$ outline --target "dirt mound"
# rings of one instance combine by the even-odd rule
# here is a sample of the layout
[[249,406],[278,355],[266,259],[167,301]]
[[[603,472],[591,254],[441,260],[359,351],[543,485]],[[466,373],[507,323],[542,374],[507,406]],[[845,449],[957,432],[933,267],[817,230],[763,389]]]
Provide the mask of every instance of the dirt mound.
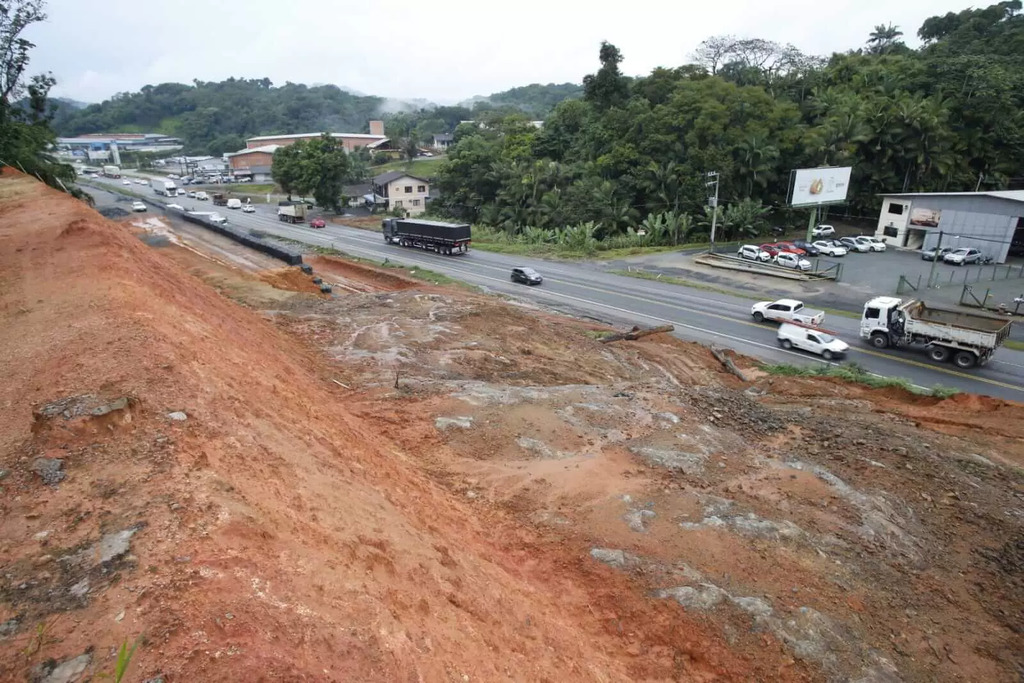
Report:
[[[785,668],[786,655],[774,650],[756,660],[730,652],[722,635],[664,602],[653,603],[624,576],[590,559],[581,544],[554,542],[499,512],[487,513],[431,479],[378,424],[350,412],[345,390],[326,380],[335,369],[320,353],[185,272],[165,250],[155,250],[74,200],[6,170],[0,182],[0,346],[0,402],[6,409],[0,428],[2,583],[0,587],[0,679],[24,678],[32,667],[53,659],[90,676],[113,670],[112,651],[124,640],[143,639],[131,668],[139,680],[163,673],[171,680],[314,679],[329,680],[537,680],[670,678],[800,678],[801,667]],[[94,416],[125,396],[127,405]]]
[[297,266],[264,271],[259,274],[260,279],[274,287],[284,290],[322,295],[319,285],[314,284],[312,280],[313,276],[305,274]]
[[391,270],[328,256],[313,256],[306,258],[306,262],[313,266],[315,272],[329,281],[344,284],[352,291],[397,291],[423,285],[420,281],[403,276]]

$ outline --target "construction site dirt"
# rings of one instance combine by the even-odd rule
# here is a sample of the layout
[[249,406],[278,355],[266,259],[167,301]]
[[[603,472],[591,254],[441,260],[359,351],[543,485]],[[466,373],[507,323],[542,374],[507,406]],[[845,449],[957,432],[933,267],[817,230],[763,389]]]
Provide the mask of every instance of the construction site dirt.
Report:
[[[6,169],[0,179],[0,605],[0,680],[94,680],[113,671],[121,643],[138,643],[127,680],[251,680],[598,681],[669,680],[990,681],[1019,679],[1024,654],[1024,406],[969,394],[940,399],[826,379],[771,376],[753,359],[730,354],[748,382],[731,375],[707,348],[662,334],[603,345],[600,326],[459,287],[428,285],[395,270],[317,255],[311,275],[151,216],[109,221],[79,202]],[[322,294],[312,277],[333,284],[333,294]]]

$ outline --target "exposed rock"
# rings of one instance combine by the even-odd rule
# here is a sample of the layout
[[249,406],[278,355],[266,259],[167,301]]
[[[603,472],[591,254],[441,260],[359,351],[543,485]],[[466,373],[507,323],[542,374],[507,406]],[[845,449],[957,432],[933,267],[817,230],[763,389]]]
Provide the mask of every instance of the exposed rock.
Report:
[[41,477],[44,483],[49,485],[54,486],[63,480],[67,476],[63,471],[63,459],[40,457],[32,461],[31,470]]
[[640,446],[630,446],[628,450],[645,459],[653,465],[683,472],[692,475],[698,474],[703,471],[704,466],[707,456],[703,453],[695,453],[677,450]]
[[121,531],[105,535],[96,546],[96,550],[99,555],[99,560],[101,564],[106,563],[123,556],[130,550],[130,540],[139,528],[130,528]]
[[626,512],[623,518],[631,530],[637,532],[642,532],[646,531],[646,520],[655,518],[656,514],[653,510],[642,509],[630,510]]
[[435,427],[442,431],[452,427],[464,429],[470,429],[473,425],[473,418],[470,416],[457,416],[455,417],[439,417],[435,419]]
[[31,671],[31,680],[35,683],[72,683],[79,680],[80,676],[86,671],[92,660],[92,655],[88,652],[78,656],[59,663],[52,659],[40,663]]
[[4,622],[0,623],[0,640],[16,633],[20,627],[21,622],[19,617],[14,617]]
[[618,549],[595,548],[590,551],[591,558],[604,563],[614,568],[622,570],[632,567],[637,566],[640,562],[639,558],[622,550]]
[[188,419],[188,417],[186,413],[182,411],[175,411],[167,414],[167,418],[174,421],[184,421]]
[[674,599],[685,608],[706,610],[713,607],[728,597],[727,593],[713,584],[703,583],[696,587],[688,586],[683,586],[660,590],[655,592],[655,597],[663,599],[669,598]]

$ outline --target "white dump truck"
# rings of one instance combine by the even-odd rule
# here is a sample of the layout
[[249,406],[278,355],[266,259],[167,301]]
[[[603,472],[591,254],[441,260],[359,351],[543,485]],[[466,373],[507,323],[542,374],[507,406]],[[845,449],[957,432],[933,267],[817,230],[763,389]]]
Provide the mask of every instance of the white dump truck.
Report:
[[824,312],[819,310],[805,308],[803,302],[791,299],[781,299],[773,302],[767,301],[758,302],[752,306],[751,314],[756,322],[762,322],[768,320],[779,322],[791,322],[818,327],[824,319]]
[[1012,322],[1003,317],[988,313],[974,312],[928,304],[920,300],[905,300],[894,297],[875,297],[865,304],[860,326],[860,336],[876,348],[922,348],[932,360],[940,362],[951,360],[960,368],[967,369],[979,364],[984,365],[1009,336]]
[[150,185],[156,194],[171,197],[177,197],[177,187],[172,180],[154,178],[150,180]]
[[121,172],[120,168],[116,165],[104,165],[103,168],[103,176],[111,178],[121,178]]

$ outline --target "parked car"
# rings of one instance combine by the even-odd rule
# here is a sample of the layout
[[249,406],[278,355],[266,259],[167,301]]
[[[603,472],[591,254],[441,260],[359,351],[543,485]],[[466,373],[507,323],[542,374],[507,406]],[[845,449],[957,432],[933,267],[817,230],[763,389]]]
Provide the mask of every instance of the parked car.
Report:
[[780,252],[791,253],[796,254],[802,256],[807,253],[802,249],[790,242],[780,242],[775,245],[779,248]]
[[799,349],[811,352],[821,356],[826,360],[831,360],[843,357],[849,349],[849,345],[826,332],[789,323],[782,323],[779,328],[777,338],[781,346],[786,349]]
[[130,186],[132,183],[133,182],[129,179],[126,178],[121,180],[122,185],[126,185]]
[[810,243],[803,239],[796,239],[791,242],[792,245],[804,251],[808,256],[819,256],[820,251],[814,244]]
[[324,219],[320,217],[315,217],[310,222],[310,227],[320,229],[326,228],[326,223]]
[[862,253],[870,251],[871,249],[870,245],[862,241],[858,242],[856,237],[843,237],[838,241],[851,252],[858,252]]
[[167,208],[170,209],[179,210],[184,211],[185,210],[183,206],[175,203],[167,204]]
[[762,262],[767,262],[771,260],[771,254],[756,245],[744,245],[738,250],[737,254],[740,258]]
[[796,322],[817,327],[824,319],[824,311],[805,308],[802,301],[791,299],[780,299],[775,301],[764,301],[758,302],[751,307],[751,314],[754,320],[759,323],[768,320],[779,322]]
[[519,282],[528,285],[538,285],[542,283],[542,276],[530,267],[517,267],[512,269],[511,274],[511,280],[514,282]]
[[871,251],[880,252],[886,251],[887,247],[887,243],[882,239],[872,236],[860,236],[855,239],[866,241],[869,245]]
[[923,261],[933,261],[937,259],[942,260],[948,254],[953,251],[953,247],[941,247],[937,249],[933,248],[928,250],[923,250],[921,256]]
[[796,269],[802,271],[806,271],[810,270],[812,266],[811,262],[797,254],[789,252],[782,252],[775,257],[775,263],[779,266]]
[[820,237],[831,237],[835,235],[835,230],[832,225],[824,224],[820,224],[812,230],[812,236],[817,238]]
[[978,249],[972,248],[959,248],[947,254],[943,258],[944,262],[955,265],[962,266],[969,263],[979,263],[982,259],[982,254]]
[[134,201],[132,204],[132,210],[135,212],[146,212],[147,208],[146,204],[140,201]]
[[771,258],[775,258],[781,251],[778,245],[772,244],[760,244],[760,249],[768,253]]
[[813,246],[822,254],[832,257],[840,257],[844,256],[848,253],[848,249],[840,243],[829,240],[818,240],[813,243]]
[[255,207],[251,204],[246,204],[242,207],[242,211],[245,213],[255,213],[256,211]]
[[194,191],[188,191],[187,193],[187,197],[190,198],[196,198],[196,194],[198,194]]

